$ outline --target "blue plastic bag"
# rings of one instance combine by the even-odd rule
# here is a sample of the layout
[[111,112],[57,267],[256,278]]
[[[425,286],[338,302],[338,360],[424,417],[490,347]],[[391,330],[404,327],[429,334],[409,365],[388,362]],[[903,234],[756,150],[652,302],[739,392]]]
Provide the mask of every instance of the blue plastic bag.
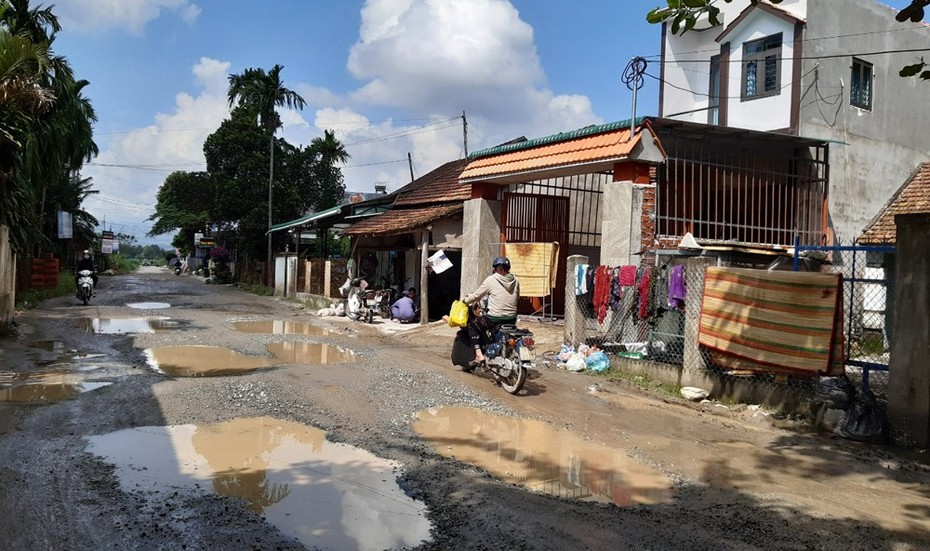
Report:
[[588,371],[595,372],[604,372],[609,368],[610,364],[609,358],[605,352],[599,350],[588,355],[585,360],[585,364]]

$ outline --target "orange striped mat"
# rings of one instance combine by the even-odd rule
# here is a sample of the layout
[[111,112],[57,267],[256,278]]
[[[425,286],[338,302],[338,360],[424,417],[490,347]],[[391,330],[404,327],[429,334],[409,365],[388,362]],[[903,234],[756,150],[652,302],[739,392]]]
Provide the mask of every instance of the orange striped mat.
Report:
[[709,267],[706,274],[700,322],[699,343],[713,350],[749,361],[763,369],[813,375],[833,373],[842,366],[841,332],[842,327],[841,278],[836,274]]

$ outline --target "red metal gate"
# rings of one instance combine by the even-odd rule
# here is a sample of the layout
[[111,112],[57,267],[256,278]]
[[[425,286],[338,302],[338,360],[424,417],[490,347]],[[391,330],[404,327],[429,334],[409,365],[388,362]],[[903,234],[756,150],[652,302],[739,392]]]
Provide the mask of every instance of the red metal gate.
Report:
[[[555,289],[552,296],[546,299],[546,310],[558,315],[564,314],[564,297],[566,261],[568,255],[569,237],[569,199],[566,197],[506,192],[504,196],[502,208],[502,242],[559,242],[559,247]],[[525,314],[541,311],[543,306],[542,299],[535,297],[521,298],[520,313]]]

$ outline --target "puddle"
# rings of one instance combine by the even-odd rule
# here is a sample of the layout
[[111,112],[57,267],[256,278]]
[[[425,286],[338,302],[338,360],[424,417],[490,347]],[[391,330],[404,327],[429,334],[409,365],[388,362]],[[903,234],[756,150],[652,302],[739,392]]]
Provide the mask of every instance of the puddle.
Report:
[[277,363],[296,364],[335,364],[355,361],[356,354],[348,349],[334,345],[302,342],[280,342],[266,345],[266,350],[277,358]]
[[273,359],[262,356],[245,355],[228,348],[213,346],[189,345],[184,346],[157,347],[145,351],[149,365],[158,371],[173,376],[184,376],[188,377],[205,376],[220,376],[240,373],[273,366]]
[[29,347],[51,352],[61,353],[65,351],[64,343],[60,341],[37,341],[29,343]]
[[145,333],[153,333],[157,331],[179,328],[180,323],[167,317],[149,317],[147,318],[84,318],[78,323],[79,328],[87,332],[102,334]]
[[663,474],[628,457],[624,450],[611,448],[586,441],[571,432],[557,429],[543,422],[499,416],[471,408],[454,407],[426,410],[417,413],[412,427],[442,455],[481,467],[504,481],[526,487],[531,490],[564,498],[611,503],[619,505],[664,503],[672,499],[671,481]]
[[0,402],[35,403],[56,402],[72,398],[82,393],[113,384],[109,382],[83,382],[70,371],[43,371],[29,373],[18,373],[4,372],[0,374]]
[[138,309],[161,309],[170,308],[171,305],[169,303],[159,302],[141,302],[137,303],[127,303],[126,306],[131,308]]
[[135,428],[89,438],[88,451],[115,465],[120,484],[128,491],[163,490],[180,487],[211,487],[216,494],[246,499],[250,509],[264,515],[268,521],[309,548],[375,550],[415,546],[429,538],[430,522],[425,518],[426,506],[404,494],[395,481],[397,463],[381,459],[362,449],[327,441],[323,431],[288,421],[262,417],[233,420],[219,424]]
[[288,335],[327,336],[333,333],[326,330],[308,323],[277,320],[270,321],[238,321],[233,324],[235,329],[239,332],[265,334]]
[[266,350],[275,357],[246,355],[224,347],[198,345],[159,347],[145,350],[148,364],[156,370],[168,375],[185,377],[233,375],[281,364],[332,364],[355,361],[355,354],[351,350],[333,345],[301,342],[285,342],[266,344]]

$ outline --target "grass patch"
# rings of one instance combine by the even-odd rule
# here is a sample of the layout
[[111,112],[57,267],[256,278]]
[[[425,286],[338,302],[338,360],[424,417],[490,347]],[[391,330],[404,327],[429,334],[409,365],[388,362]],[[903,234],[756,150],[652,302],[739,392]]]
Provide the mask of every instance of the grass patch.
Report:
[[26,310],[34,308],[42,301],[71,294],[75,292],[75,283],[74,274],[69,270],[64,270],[60,272],[58,281],[56,287],[45,289],[29,290],[16,293],[16,308],[22,310]]
[[119,254],[114,254],[109,256],[109,268],[115,273],[123,274],[130,273],[138,269],[140,264],[139,260],[128,258]]
[[244,283],[240,283],[237,287],[243,291],[261,296],[272,296],[274,293],[274,289],[270,287],[260,284]]
[[591,373],[593,377],[601,378],[613,381],[623,381],[643,390],[673,397],[680,397],[679,387],[675,385],[669,385],[652,379],[642,374],[625,371],[612,367],[604,373]]

